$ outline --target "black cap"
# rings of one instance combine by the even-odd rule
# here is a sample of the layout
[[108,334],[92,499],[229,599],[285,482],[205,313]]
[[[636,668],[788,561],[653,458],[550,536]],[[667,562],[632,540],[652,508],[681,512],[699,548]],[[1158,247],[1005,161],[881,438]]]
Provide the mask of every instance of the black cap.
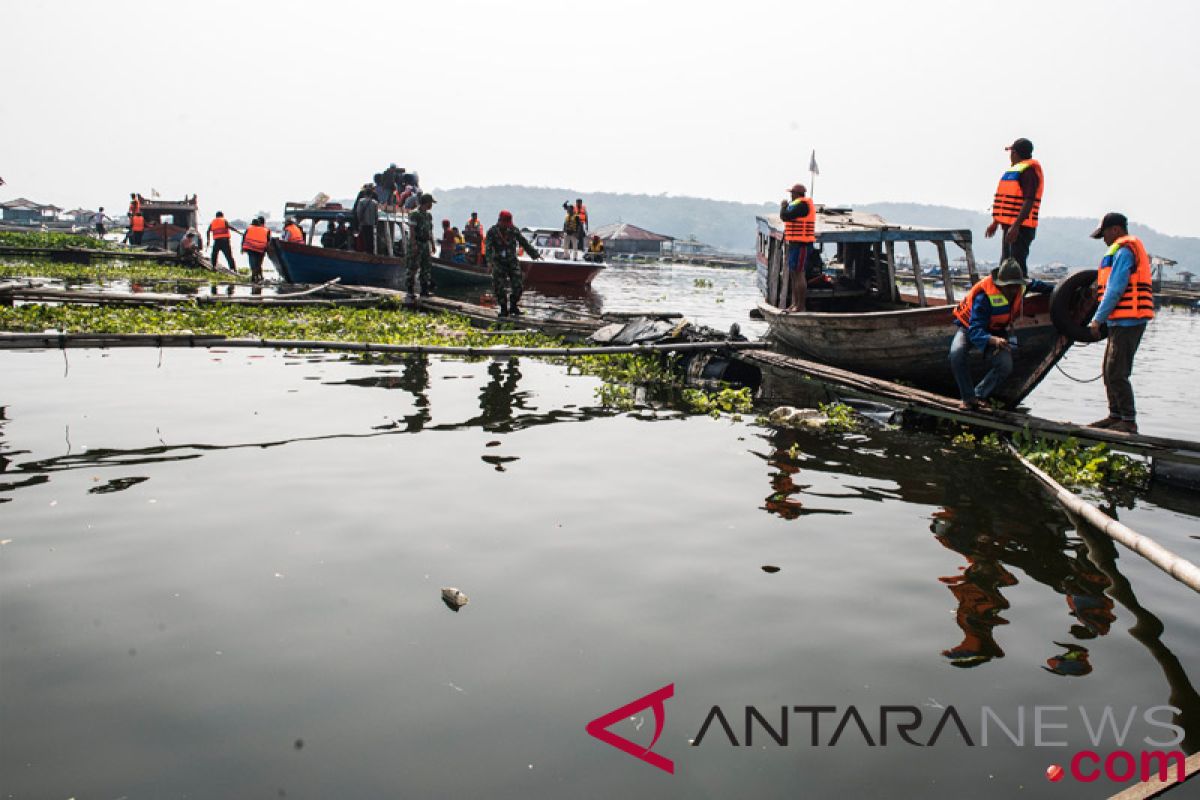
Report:
[[1108,212],[1102,219],[1099,225],[1089,236],[1094,239],[1101,239],[1103,236],[1103,231],[1109,227],[1116,225],[1127,229],[1128,225],[1128,221],[1126,216],[1118,212]]
[[437,202],[432,195],[427,193],[420,195],[419,200],[419,204],[432,204]]
[[1033,144],[1028,138],[1017,138],[1010,146],[1004,149],[1014,151],[1019,155],[1027,158],[1032,157],[1033,151]]

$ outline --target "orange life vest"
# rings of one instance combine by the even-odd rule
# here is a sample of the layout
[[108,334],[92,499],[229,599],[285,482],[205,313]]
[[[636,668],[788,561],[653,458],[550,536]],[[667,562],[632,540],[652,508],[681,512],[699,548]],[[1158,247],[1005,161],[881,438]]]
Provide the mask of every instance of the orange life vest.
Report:
[[977,296],[982,292],[987,294],[992,310],[987,331],[998,336],[1003,333],[1012,319],[1020,315],[1024,292],[1023,288],[1011,305],[992,277],[988,276],[974,285],[953,312],[956,319],[965,327],[970,327],[972,307]]
[[225,217],[217,217],[212,220],[208,229],[211,234],[213,239],[230,239],[230,231]]
[[1123,293],[1109,317],[1113,320],[1126,319],[1152,319],[1155,315],[1153,297],[1151,264],[1146,250],[1142,242],[1136,237],[1125,235],[1116,240],[1101,260],[1097,278],[1098,293],[1097,300],[1102,301],[1116,255],[1121,247],[1128,247],[1135,257],[1135,266]]
[[145,229],[145,218],[140,214],[135,214],[131,220],[131,230],[134,232],[143,232]]
[[270,235],[269,231],[265,226],[257,225],[251,225],[246,230],[243,236],[242,247],[243,252],[252,252],[265,253]]
[[815,230],[815,205],[811,198],[801,197],[791,201],[789,209],[802,204],[807,207],[804,216],[798,219],[785,222],[785,241],[790,242],[812,243],[816,241]]
[[588,215],[587,210],[585,205],[576,205],[576,212],[581,220],[584,224],[586,226],[588,222]]
[[129,215],[132,217],[140,214],[141,210],[141,201],[136,198],[130,201],[129,208]]
[[1037,192],[1029,215],[1022,223],[1022,227],[1037,227],[1044,186],[1044,174],[1040,163],[1033,159],[1026,159],[1010,167],[1001,177],[994,198],[992,210],[993,220],[1003,225],[1010,225],[1016,222],[1025,200],[1020,183],[1020,177],[1026,169],[1032,168],[1038,178]]
[[304,243],[304,234],[302,229],[296,224],[290,224],[285,227],[284,232],[286,241],[291,242]]

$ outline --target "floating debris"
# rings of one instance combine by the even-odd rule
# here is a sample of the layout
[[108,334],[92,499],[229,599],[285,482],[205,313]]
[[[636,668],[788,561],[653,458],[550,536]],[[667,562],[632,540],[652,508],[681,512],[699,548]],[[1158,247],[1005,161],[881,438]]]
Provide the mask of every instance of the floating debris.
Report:
[[768,417],[770,422],[775,425],[797,428],[824,428],[829,421],[828,417],[819,410],[815,409],[799,409],[788,406],[780,406],[773,410]]
[[443,587],[441,590],[442,599],[446,606],[457,613],[461,607],[466,605],[469,601],[468,596],[456,587]]
[[781,567],[770,565],[764,565],[760,568],[765,572],[771,574],[777,573],[781,571]]
[[[149,480],[149,477],[127,477],[113,479],[100,486],[94,487],[88,490],[88,494],[104,494],[122,491],[143,482]],[[94,478],[97,482],[100,478]]]

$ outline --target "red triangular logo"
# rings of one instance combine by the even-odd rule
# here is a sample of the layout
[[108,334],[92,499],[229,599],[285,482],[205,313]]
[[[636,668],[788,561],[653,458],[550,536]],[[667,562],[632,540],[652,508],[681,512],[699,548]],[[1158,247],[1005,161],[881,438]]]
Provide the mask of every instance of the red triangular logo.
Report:
[[[630,703],[607,713],[589,722],[586,727],[588,734],[668,773],[674,774],[674,765],[673,761],[653,752],[652,749],[662,734],[665,723],[665,712],[664,701],[674,696],[674,684],[672,683]],[[610,726],[646,708],[651,708],[655,718],[655,730],[653,739],[648,747],[643,747],[607,730]]]

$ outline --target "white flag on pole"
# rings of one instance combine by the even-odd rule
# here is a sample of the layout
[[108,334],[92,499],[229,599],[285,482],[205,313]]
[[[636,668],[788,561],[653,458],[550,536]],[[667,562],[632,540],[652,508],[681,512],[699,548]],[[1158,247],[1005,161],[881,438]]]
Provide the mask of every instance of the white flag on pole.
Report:
[[815,149],[813,149],[810,159],[809,172],[815,175],[820,175],[818,165],[815,158]]

